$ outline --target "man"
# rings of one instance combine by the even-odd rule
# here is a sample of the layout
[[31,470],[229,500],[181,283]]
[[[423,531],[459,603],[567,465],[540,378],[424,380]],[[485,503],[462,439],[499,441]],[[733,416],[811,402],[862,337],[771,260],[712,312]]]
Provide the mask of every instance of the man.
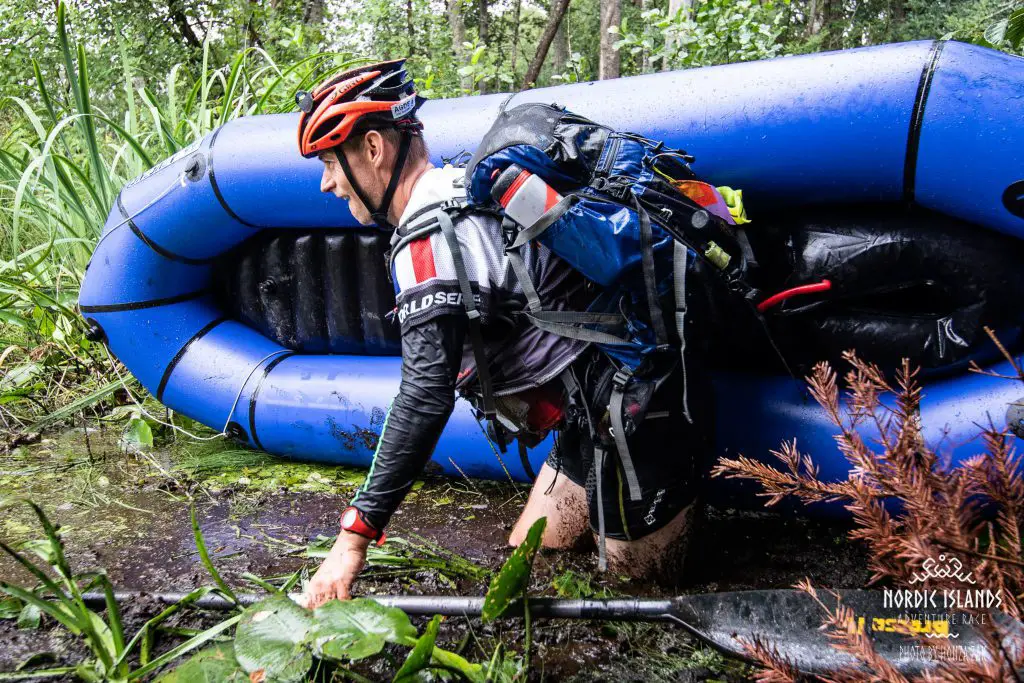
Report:
[[[535,519],[548,517],[543,543],[548,548],[567,548],[589,538],[591,529],[604,528],[609,564],[614,571],[640,577],[672,574],[678,567],[705,467],[705,435],[679,418],[680,373],[667,372],[646,419],[628,440],[643,493],[639,501],[624,498],[621,468],[616,457],[601,458],[601,472],[596,472],[592,434],[607,427],[607,405],[614,365],[586,343],[550,334],[527,324],[518,315],[526,303],[504,252],[500,219],[486,212],[464,212],[453,221],[460,254],[455,256],[441,233],[404,239],[403,229],[421,210],[453,197],[464,173],[459,169],[431,165],[415,112],[421,103],[404,69],[404,59],[361,67],[332,78],[300,98],[299,146],[304,157],[317,156],[324,164],[321,189],[349,202],[351,213],[360,223],[397,231],[392,262],[402,339],[402,382],[389,412],[366,481],[341,517],[342,532],[306,590],[306,603],[313,608],[333,598],[347,599],[365,561],[368,544],[382,538],[390,518],[428,461],[454,407],[456,389],[471,397],[488,381],[503,415],[517,415],[525,431],[539,436],[553,428],[560,429],[557,447],[539,473],[525,507],[509,538],[510,545],[518,545]],[[532,244],[523,258],[546,310],[575,310],[584,306],[595,294],[581,276],[543,246]],[[454,268],[456,258],[463,262],[474,292],[470,306],[479,312],[479,338],[472,332]],[[470,346],[481,344],[487,367],[477,368]]]

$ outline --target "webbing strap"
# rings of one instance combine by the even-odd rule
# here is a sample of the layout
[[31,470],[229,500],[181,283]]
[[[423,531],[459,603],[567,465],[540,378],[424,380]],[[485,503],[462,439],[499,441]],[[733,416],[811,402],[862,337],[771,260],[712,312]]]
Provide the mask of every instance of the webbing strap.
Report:
[[515,240],[509,247],[510,250],[519,248],[539,236],[573,206],[579,199],[577,195],[571,194],[565,196],[550,209],[543,214],[536,222],[520,231]]
[[682,392],[682,402],[683,414],[689,423],[694,424],[688,406],[688,390],[686,360],[685,354],[686,346],[686,332],[685,317],[687,312],[686,289],[686,283],[688,250],[686,246],[677,241],[674,242],[673,265],[674,273],[675,319],[676,327],[679,337],[681,366],[683,387]]
[[[477,368],[477,374],[480,384],[484,417],[493,424],[496,417],[496,411],[488,362],[484,350],[481,328],[480,313],[477,308],[453,223],[446,211],[440,211],[437,215],[441,230],[447,242],[462,295],[463,303],[468,319],[468,331]],[[505,449],[501,432],[496,427],[495,431],[501,448]]]
[[607,570],[606,542],[605,521],[603,499],[602,472],[603,471],[605,451],[600,445],[594,444],[594,453],[595,483],[596,489],[598,517],[599,556],[598,569],[603,572]]
[[536,313],[542,311],[542,306],[539,295],[535,287],[522,255],[518,249],[513,249],[509,248],[506,253],[515,275],[519,282],[527,299],[527,306],[529,311]]
[[610,419],[612,432],[629,491],[630,500],[637,501],[641,499],[641,491],[636,473],[628,447],[622,416],[625,386],[632,374],[626,367],[617,372],[613,378],[613,384],[609,406]]
[[630,340],[616,335],[586,328],[579,325],[561,322],[552,322],[547,320],[546,316],[551,313],[562,313],[542,311],[537,313],[525,312],[521,314],[527,319],[529,323],[542,330],[563,337],[591,343],[616,345],[631,344]]
[[653,234],[649,215],[634,194],[633,202],[640,221],[640,231],[641,253],[643,277],[650,318],[655,333],[657,344],[661,346],[667,344],[668,340],[667,331],[659,303],[657,289],[657,280],[653,250]]
[[376,223],[380,226],[389,226],[388,213],[411,147],[412,133],[403,129],[397,158],[393,167],[391,176],[380,204],[375,211],[369,208]]
[[520,459],[523,468],[530,481],[532,482],[537,479],[529,458],[529,452],[527,448],[521,440],[517,440]]

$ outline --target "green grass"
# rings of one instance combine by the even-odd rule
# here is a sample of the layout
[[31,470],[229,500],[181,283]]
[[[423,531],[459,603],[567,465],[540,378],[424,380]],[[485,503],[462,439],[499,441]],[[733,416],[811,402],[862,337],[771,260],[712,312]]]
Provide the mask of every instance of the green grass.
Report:
[[354,61],[344,53],[316,53],[293,64],[278,64],[264,49],[248,47],[230,56],[224,65],[211,64],[209,46],[205,47],[199,69],[176,64],[163,78],[147,83],[127,66],[122,66],[122,92],[98,98],[92,90],[86,47],[69,39],[65,3],[58,4],[54,47],[63,68],[59,78],[45,77],[33,59],[34,88],[20,95],[0,99],[0,247],[0,379],[16,368],[31,376],[19,383],[0,381],[0,436],[39,429],[82,413],[95,414],[97,406],[117,402],[119,386],[113,385],[112,359],[100,348],[85,339],[86,327],[76,310],[78,292],[88,260],[120,188],[130,179],[236,117],[293,110],[295,90],[308,87],[326,74],[349,67]]

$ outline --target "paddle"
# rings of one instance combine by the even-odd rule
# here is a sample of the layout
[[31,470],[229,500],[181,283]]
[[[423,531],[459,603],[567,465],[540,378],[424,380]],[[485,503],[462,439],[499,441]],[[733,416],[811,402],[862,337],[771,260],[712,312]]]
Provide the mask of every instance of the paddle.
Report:
[[[798,590],[761,590],[685,595],[670,599],[617,598],[609,599],[567,599],[532,597],[527,601],[531,617],[617,621],[662,621],[677,624],[701,641],[730,656],[750,661],[740,641],[752,642],[756,638],[808,674],[825,674],[858,666],[854,658],[833,648],[827,633],[821,629],[823,610],[810,595]],[[940,613],[921,615],[885,606],[882,591],[844,590],[839,592],[843,603],[855,613],[853,628],[860,628],[870,636],[876,651],[903,674],[911,675],[934,669],[942,659],[976,657],[988,661],[988,651],[980,630],[975,625],[980,618],[963,611],[921,610]],[[415,596],[368,596],[382,604],[398,608],[411,615],[480,616],[483,597]],[[1005,635],[1003,649],[1011,655],[1024,649],[1024,625],[1001,612],[993,612],[994,623]],[[118,602],[147,598],[172,605],[185,597],[185,593],[116,592]],[[191,604],[204,609],[228,609],[233,603],[216,595],[206,595]],[[897,631],[896,620],[903,618],[913,620],[903,622],[926,637],[935,648],[922,645],[921,640]],[[104,607],[104,595],[96,593],[83,596],[89,606]],[[264,595],[238,594],[241,605],[252,605],[264,599]],[[820,599],[831,610],[836,607],[836,599],[830,592],[820,591]],[[523,602],[515,601],[505,616],[523,616]]]

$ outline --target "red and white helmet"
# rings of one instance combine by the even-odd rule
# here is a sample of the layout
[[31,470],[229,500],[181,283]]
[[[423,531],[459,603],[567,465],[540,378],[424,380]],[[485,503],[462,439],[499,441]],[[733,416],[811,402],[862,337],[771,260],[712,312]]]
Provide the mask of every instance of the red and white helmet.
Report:
[[296,101],[302,111],[299,121],[298,132],[299,152],[306,157],[313,157],[323,150],[333,148],[343,143],[357,130],[392,127],[418,134],[422,127],[414,114],[424,100],[417,95],[404,67],[405,59],[362,66],[331,77],[309,92],[297,92]]

